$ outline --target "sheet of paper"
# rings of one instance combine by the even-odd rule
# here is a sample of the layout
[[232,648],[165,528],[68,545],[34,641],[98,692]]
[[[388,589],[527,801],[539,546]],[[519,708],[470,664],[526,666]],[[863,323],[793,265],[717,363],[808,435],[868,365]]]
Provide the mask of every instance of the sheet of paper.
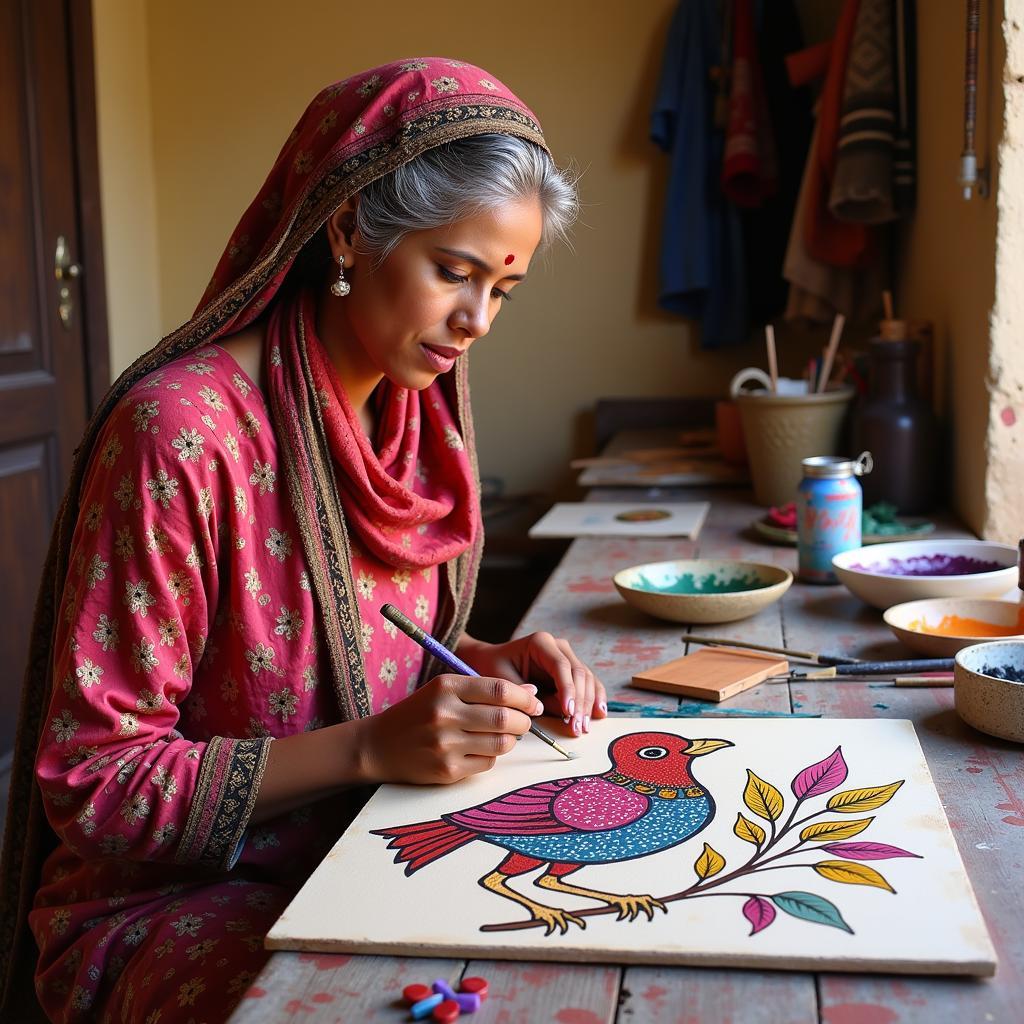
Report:
[[591,735],[566,742],[582,756],[571,762],[555,759],[545,745],[529,735],[491,771],[448,787],[384,786],[376,793],[271,930],[269,948],[452,957],[731,966],[780,969],[989,975],[996,957],[913,726],[901,720],[663,719],[616,718],[592,723]]
[[529,531],[530,537],[571,537],[594,536],[643,537],[682,537],[696,539],[710,508],[707,502],[680,503],[676,502],[633,503],[607,502],[556,503]]

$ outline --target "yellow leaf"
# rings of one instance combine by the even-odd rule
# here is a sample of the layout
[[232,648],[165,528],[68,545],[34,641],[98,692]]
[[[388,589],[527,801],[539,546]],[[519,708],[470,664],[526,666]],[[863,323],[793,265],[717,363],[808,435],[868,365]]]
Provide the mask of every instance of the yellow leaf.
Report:
[[703,851],[694,864],[694,870],[701,879],[707,878],[718,874],[725,866],[726,862],[724,858],[708,844],[704,843]]
[[737,819],[733,831],[740,839],[756,845],[762,844],[766,838],[766,833],[760,826],[746,818],[742,813],[738,813]]
[[802,841],[831,841],[852,838],[867,828],[873,822],[873,817],[844,822],[840,821],[827,821],[810,825],[801,830],[800,837]]
[[840,792],[830,797],[827,803],[828,809],[841,813],[859,813],[876,809],[887,803],[903,784],[903,779],[888,785],[877,787],[870,787]]
[[751,770],[747,769],[748,779],[743,796],[745,805],[757,815],[769,821],[776,821],[781,816],[784,804],[782,795],[775,787],[756,776]]
[[815,871],[825,878],[834,881],[846,884],[866,885],[881,888],[893,893],[896,891],[879,872],[864,864],[839,860],[817,862],[813,866]]

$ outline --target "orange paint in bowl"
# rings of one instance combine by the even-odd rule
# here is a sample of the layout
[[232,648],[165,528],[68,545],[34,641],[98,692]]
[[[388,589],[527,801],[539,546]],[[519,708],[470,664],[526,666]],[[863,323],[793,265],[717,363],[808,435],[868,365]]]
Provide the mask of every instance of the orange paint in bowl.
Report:
[[931,625],[922,617],[911,620],[905,627],[916,632],[936,635],[958,637],[993,637],[1014,636],[1024,634],[1024,606],[1018,612],[1017,623],[1009,625],[1001,625],[984,620],[953,615],[945,615],[937,625]]

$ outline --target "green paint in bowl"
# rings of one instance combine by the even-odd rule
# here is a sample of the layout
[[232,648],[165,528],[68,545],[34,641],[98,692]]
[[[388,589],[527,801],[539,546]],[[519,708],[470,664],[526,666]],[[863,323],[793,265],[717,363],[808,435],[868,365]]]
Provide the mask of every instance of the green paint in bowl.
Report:
[[773,581],[768,581],[752,573],[720,578],[713,573],[696,576],[692,573],[685,573],[676,577],[666,577],[658,581],[641,574],[631,584],[635,589],[653,593],[688,595],[711,594],[731,594],[760,589],[769,586]]

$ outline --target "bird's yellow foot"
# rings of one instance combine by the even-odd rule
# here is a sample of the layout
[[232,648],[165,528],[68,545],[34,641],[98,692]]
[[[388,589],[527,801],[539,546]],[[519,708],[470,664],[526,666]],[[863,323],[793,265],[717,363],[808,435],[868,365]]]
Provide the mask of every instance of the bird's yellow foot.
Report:
[[569,924],[577,924],[582,930],[586,927],[585,922],[580,918],[566,911],[538,903],[515,891],[505,884],[508,876],[497,870],[480,880],[480,884],[491,891],[510,899],[525,907],[531,914],[533,919],[543,923],[546,929],[545,934],[550,935],[557,929],[563,934],[567,934]]
[[528,907],[536,920],[542,921],[546,927],[546,935],[552,934],[557,927],[562,934],[566,934],[570,923],[578,925],[582,929],[586,928],[585,922],[580,918],[566,911],[532,902],[523,905]]
[[536,885],[552,891],[561,892],[597,900],[617,909],[617,920],[633,920],[643,912],[649,920],[653,920],[655,907],[668,913],[664,903],[650,895],[637,895],[633,894],[621,895],[598,891],[568,884],[556,876],[548,874],[538,879]]

